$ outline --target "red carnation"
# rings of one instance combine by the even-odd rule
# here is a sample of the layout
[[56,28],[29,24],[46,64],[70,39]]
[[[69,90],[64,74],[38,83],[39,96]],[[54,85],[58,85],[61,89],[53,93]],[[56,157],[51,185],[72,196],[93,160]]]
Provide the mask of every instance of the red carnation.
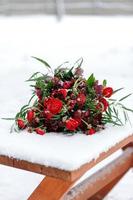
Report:
[[72,84],[71,81],[65,81],[63,84],[63,88],[65,89],[69,89],[70,88]]
[[36,128],[35,130],[37,134],[42,135],[46,134],[45,133],[45,130],[43,130],[40,128]]
[[33,110],[28,110],[27,114],[27,118],[28,122],[32,122],[35,116],[35,114]]
[[109,104],[105,98],[101,98],[99,102],[100,103],[98,103],[96,108],[102,111],[102,112],[106,111],[109,105]]
[[71,131],[72,131],[76,130],[79,125],[79,122],[76,120],[72,118],[71,118],[67,120],[66,123],[66,128]]
[[58,93],[62,95],[64,99],[66,98],[67,94],[67,89],[60,89],[59,88]]
[[84,105],[84,104],[86,101],[86,96],[82,93],[80,93],[77,98],[77,103],[80,105]]
[[111,87],[107,87],[103,89],[103,96],[105,96],[107,98],[111,97],[113,93],[113,89]]
[[17,118],[17,123],[19,128],[22,129],[24,129],[26,126],[24,120],[19,118],[18,120]]
[[52,97],[49,98],[44,101],[44,105],[49,112],[55,115],[61,112],[61,110],[63,106],[63,104],[61,100],[57,98],[50,98]]
[[92,128],[88,130],[87,133],[88,135],[92,135],[95,134],[96,131]]

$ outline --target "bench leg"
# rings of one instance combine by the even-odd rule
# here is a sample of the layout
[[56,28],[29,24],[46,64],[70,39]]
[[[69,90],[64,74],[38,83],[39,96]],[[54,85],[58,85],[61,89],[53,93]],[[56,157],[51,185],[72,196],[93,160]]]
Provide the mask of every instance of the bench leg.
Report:
[[87,200],[102,200],[105,198],[103,197],[107,197],[106,196],[115,186],[121,179],[125,174],[124,172],[123,174],[118,177],[115,179],[109,184],[102,189],[92,197]]
[[127,148],[124,152],[123,150],[123,154],[103,168],[82,182],[77,185],[73,188],[66,194],[64,199],[67,200],[102,200],[110,191],[122,177],[132,166],[133,154],[133,148]]
[[47,177],[42,180],[42,181],[31,195],[28,199],[29,200],[61,200],[66,193],[74,183],[74,182],[65,181],[63,180],[50,177]]

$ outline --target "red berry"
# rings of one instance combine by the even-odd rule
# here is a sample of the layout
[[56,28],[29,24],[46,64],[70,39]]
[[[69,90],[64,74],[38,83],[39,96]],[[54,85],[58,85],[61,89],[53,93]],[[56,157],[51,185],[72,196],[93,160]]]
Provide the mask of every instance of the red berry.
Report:
[[26,126],[24,120],[23,120],[19,118],[18,120],[17,118],[17,123],[19,128],[21,129],[25,129]]
[[27,114],[27,118],[28,122],[32,122],[35,116],[35,112],[32,110],[28,110]]
[[107,98],[111,97],[113,93],[113,89],[111,87],[107,87],[103,89],[103,96],[105,96]]
[[87,133],[88,135],[92,135],[95,134],[96,131],[92,128],[90,129],[89,129]]
[[66,121],[66,128],[71,131],[72,131],[76,130],[79,125],[79,122],[76,120],[72,118],[71,118],[67,120]]
[[46,134],[45,133],[45,131],[40,128],[36,128],[35,130],[37,134],[42,135]]

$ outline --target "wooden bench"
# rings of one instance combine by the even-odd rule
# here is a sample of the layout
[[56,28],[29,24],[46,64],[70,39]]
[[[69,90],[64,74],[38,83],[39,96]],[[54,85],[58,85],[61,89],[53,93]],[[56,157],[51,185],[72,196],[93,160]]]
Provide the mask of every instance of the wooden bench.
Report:
[[[8,156],[0,155],[0,163],[4,165],[26,170],[41,174],[46,175],[46,176],[27,200],[86,200],[94,200],[103,199],[108,193],[116,184],[123,176],[133,165],[133,135],[130,135],[112,147],[106,152],[101,153],[97,159],[94,159],[88,163],[85,164],[78,169],[71,171],[67,171],[34,163],[29,162],[24,160],[19,160],[15,158],[9,158]],[[74,184],[83,174],[103,160],[115,152],[120,149],[124,150],[121,156],[120,156],[102,169],[97,172],[82,182],[72,188]]]

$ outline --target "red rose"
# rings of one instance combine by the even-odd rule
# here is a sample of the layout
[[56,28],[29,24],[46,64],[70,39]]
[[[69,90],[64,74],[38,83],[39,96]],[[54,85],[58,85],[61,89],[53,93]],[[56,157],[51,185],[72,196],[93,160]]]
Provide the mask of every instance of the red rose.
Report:
[[65,99],[67,95],[67,90],[65,89],[60,89],[59,88],[58,93],[61,94],[64,98]]
[[70,88],[72,84],[71,81],[65,81],[63,84],[63,88],[65,89],[69,89]]
[[88,135],[92,135],[95,134],[96,131],[92,128],[88,130],[87,133]]
[[98,109],[102,111],[103,112],[105,112],[107,109],[109,105],[109,104],[105,98],[101,98],[99,102],[96,107]]
[[61,110],[63,106],[63,104],[61,100],[57,98],[50,98],[52,97],[49,98],[44,101],[44,105],[48,111],[54,115],[55,115],[61,112]]
[[36,128],[35,130],[37,134],[42,135],[46,134],[45,133],[45,131],[40,128]]
[[28,110],[27,114],[27,118],[28,122],[32,122],[35,116],[35,114],[33,110]]
[[72,118],[71,118],[67,120],[66,123],[66,128],[71,131],[72,131],[76,130],[79,125],[79,122],[76,120]]
[[84,105],[86,101],[86,96],[82,93],[80,93],[77,97],[77,103],[80,105]]
[[105,96],[107,98],[111,97],[113,93],[113,89],[111,87],[107,87],[103,89],[103,96]]
[[17,118],[17,122],[18,126],[20,129],[24,129],[26,126],[24,122],[24,120],[23,120],[19,118],[18,120]]

